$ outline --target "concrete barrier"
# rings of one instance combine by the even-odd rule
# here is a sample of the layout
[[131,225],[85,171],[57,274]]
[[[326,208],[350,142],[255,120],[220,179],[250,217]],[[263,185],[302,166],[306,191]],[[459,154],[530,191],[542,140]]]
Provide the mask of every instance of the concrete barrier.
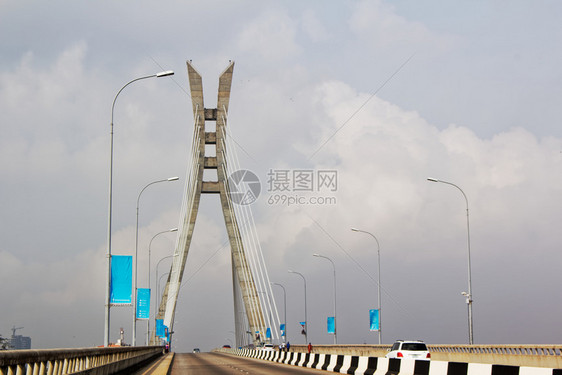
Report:
[[0,374],[22,374],[27,373],[41,375],[58,375],[76,373],[95,375],[105,375],[118,373],[155,357],[162,355],[164,347],[121,347],[99,348],[63,349],[25,350],[0,351]]
[[[562,345],[434,345],[428,344],[428,348],[431,354],[431,359],[436,361],[457,362],[476,363],[499,364],[515,366],[556,368],[562,368]],[[362,345],[313,345],[313,353],[363,356],[368,357],[384,357],[388,352],[390,345],[376,345],[364,344]],[[291,345],[291,351],[306,353],[308,351],[306,345]]]
[[562,375],[562,369],[494,364],[439,361],[433,360],[391,359],[380,357],[373,357],[318,353],[286,352],[279,352],[244,349],[221,349],[220,352],[246,357],[272,361],[291,365],[347,374],[376,375],[393,374],[398,375],[548,375]]

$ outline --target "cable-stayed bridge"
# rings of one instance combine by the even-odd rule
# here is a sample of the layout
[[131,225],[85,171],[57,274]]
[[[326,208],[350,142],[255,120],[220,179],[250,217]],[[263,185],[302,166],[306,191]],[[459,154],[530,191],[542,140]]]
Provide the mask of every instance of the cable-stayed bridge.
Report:
[[[228,126],[228,112],[234,63],[230,63],[224,72],[220,75],[216,108],[206,108],[204,103],[202,77],[188,60],[187,67],[192,103],[194,130],[173,260],[156,317],[172,333],[177,302],[185,270],[202,194],[216,195],[220,202],[230,244],[234,305],[236,348],[259,347],[263,342],[279,343],[283,340],[280,329],[280,321],[254,220],[249,205],[255,198],[252,187],[253,181],[240,167]],[[307,353],[307,347],[296,345],[289,352],[243,349],[229,350],[230,360],[219,357],[180,358],[177,363],[194,363],[195,368],[209,367],[208,373],[225,373],[225,363],[229,370],[249,372],[258,368],[259,373],[301,373],[292,369],[261,365],[232,358],[236,355],[309,368],[325,368],[331,371],[349,373],[407,373],[434,374],[496,373],[557,374],[562,366],[562,345],[429,345],[432,363],[400,363],[399,359],[383,359],[389,345],[316,345],[313,351]],[[66,374],[77,373],[100,374],[128,373],[174,373],[171,356],[160,357],[164,347],[154,328],[149,346],[8,351],[0,351],[0,374]],[[151,363],[148,370],[140,372],[133,368],[144,363]]]
[[[280,322],[253,217],[249,205],[255,198],[251,195],[252,189],[240,189],[245,177],[228,179],[238,171],[241,171],[235,149],[229,133],[227,121],[234,62],[231,62],[224,72],[220,75],[216,108],[206,108],[204,103],[202,78],[189,60],[187,66],[193,110],[194,131],[179,225],[179,229],[171,269],[164,290],[156,319],[162,319],[164,325],[172,332],[177,301],[187,260],[201,198],[201,194],[214,194],[219,196],[231,251],[235,322],[236,346],[242,346],[280,339]],[[151,342],[155,343],[155,334]]]

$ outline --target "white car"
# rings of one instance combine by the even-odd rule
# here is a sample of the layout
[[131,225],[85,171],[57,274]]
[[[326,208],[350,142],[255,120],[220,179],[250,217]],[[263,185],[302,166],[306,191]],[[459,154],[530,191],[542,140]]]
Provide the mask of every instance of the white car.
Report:
[[419,360],[430,360],[431,355],[426,345],[423,341],[411,341],[397,340],[393,345],[389,352],[385,357],[388,358],[396,358],[400,359],[407,358]]
[[272,344],[264,344],[263,349],[261,350],[268,351],[274,351],[274,345]]

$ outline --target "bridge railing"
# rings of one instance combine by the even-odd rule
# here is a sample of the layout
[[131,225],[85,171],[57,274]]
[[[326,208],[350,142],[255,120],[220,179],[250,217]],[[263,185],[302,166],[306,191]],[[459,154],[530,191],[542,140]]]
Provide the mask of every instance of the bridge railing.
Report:
[[162,354],[163,347],[154,346],[150,347],[120,347],[98,348],[64,349],[22,350],[0,351],[0,375],[58,375],[69,374],[87,370],[89,374],[95,375],[100,374],[112,374],[123,370]]

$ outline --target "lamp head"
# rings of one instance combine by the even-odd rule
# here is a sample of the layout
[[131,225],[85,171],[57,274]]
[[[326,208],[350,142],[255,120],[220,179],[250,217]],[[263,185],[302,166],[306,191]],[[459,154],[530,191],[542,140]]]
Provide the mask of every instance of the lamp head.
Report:
[[166,180],[170,181],[175,181],[179,180],[179,177],[175,176],[177,177],[171,177]]
[[174,75],[174,71],[168,70],[170,71],[165,71],[157,73],[156,76],[157,77],[162,77]]
[[168,231],[170,232],[177,232],[178,230],[178,228],[173,228]]
[[440,180],[434,178],[428,177],[427,180],[433,182],[440,182]]
[[356,228],[352,227],[351,230],[356,232],[360,231]]

